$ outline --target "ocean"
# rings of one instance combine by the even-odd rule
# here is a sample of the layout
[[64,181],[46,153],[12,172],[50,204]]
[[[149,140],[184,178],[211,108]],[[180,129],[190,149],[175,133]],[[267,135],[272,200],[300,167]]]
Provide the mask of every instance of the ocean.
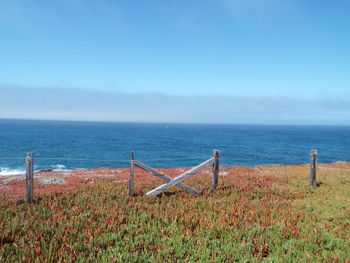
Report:
[[311,149],[318,149],[318,162],[327,163],[342,161],[350,161],[350,127],[330,126],[285,126],[263,125],[183,124],[115,123],[57,121],[12,120],[0,120],[0,175],[16,174],[25,170],[25,156],[27,152],[34,152],[34,170],[75,170],[105,167],[129,167],[130,152],[134,150],[136,159],[143,161],[151,167],[160,168],[190,167],[199,164],[212,156],[214,148],[220,150],[221,163],[225,165],[247,165],[251,166],[265,164],[304,164],[309,162],[309,153]]

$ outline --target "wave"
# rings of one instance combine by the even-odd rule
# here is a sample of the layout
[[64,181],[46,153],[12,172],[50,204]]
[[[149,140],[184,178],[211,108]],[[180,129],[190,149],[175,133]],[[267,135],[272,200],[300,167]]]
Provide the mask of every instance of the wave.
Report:
[[52,169],[54,171],[67,171],[70,169],[66,169],[66,166],[62,164],[58,164],[54,165],[50,165],[50,169]]
[[8,176],[21,175],[25,174],[25,170],[17,169],[13,169],[6,167],[0,167],[0,176]]
[[[56,164],[56,165],[35,166],[35,168],[34,172],[47,171],[68,171],[79,170],[77,169],[66,169],[68,168],[64,165],[60,164]],[[22,175],[26,173],[25,169],[21,168],[14,168],[4,167],[0,167],[0,176],[9,176]]]

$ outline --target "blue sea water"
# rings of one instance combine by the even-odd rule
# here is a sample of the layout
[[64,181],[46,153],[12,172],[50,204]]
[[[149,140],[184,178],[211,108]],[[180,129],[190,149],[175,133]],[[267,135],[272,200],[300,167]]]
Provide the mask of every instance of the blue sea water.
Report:
[[320,126],[279,126],[257,125],[218,125],[196,124],[156,124],[134,123],[112,123],[47,121],[0,120],[0,175],[9,174],[24,170],[25,164],[24,159],[26,152],[33,152],[35,157],[35,170],[71,170],[107,167],[129,167],[130,152],[134,150],[136,159],[141,160],[153,167],[171,168],[176,167],[188,167],[196,165],[212,156],[213,149],[219,149],[221,153],[221,162],[226,165],[290,164],[301,164],[308,163],[310,149],[318,149],[319,155],[319,162],[326,163],[338,161],[350,161],[350,127]]

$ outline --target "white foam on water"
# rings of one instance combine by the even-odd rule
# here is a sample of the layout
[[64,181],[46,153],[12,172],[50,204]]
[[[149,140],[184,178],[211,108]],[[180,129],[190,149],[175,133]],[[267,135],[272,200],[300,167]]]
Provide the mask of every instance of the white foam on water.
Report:
[[66,169],[66,166],[62,164],[55,164],[57,165],[52,165],[50,166],[53,171],[68,171],[68,169]]
[[[34,173],[48,170],[60,172],[66,172],[68,176],[69,174],[70,176],[71,172],[78,171],[85,171],[89,169],[83,168],[78,168],[68,169],[65,165],[61,164],[56,164],[54,165],[47,166],[45,167],[35,166],[35,168]],[[21,175],[25,175],[26,172],[25,169],[18,168],[0,167],[0,177],[4,177]],[[124,171],[120,170],[117,170],[116,173],[121,173]],[[87,172],[90,173],[95,173],[95,171],[90,171],[92,172]],[[47,168],[45,169],[40,169],[42,168]]]
[[25,171],[24,170],[16,169],[11,169],[7,167],[0,167],[0,176],[10,176],[21,175],[25,174]]
[[50,169],[52,169],[52,171],[56,171],[67,172],[80,171],[89,170],[86,168],[72,168],[68,169],[65,165],[61,164],[55,164],[57,165],[52,165],[51,164]]
[[34,167],[36,168],[34,172],[47,172],[51,171],[60,172],[69,172],[77,170],[75,169],[68,169],[65,165],[61,164],[57,164],[53,165],[39,166]]

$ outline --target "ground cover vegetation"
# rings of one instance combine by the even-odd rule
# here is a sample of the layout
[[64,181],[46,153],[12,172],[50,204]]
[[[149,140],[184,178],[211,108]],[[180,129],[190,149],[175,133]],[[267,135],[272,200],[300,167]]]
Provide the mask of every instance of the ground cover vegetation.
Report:
[[[221,170],[218,190],[210,191],[211,177],[209,168],[186,182],[187,184],[203,191],[202,195],[196,196],[175,188],[155,198],[144,197],[144,194],[162,182],[145,172],[136,170],[136,196],[132,198],[127,197],[127,187],[128,169],[122,169],[116,176],[87,178],[78,173],[66,179],[67,185],[44,185],[36,184],[35,193],[36,204],[29,205],[19,200],[23,197],[23,182],[14,180],[9,183],[8,187],[0,189],[0,261],[7,262],[266,262],[350,262],[350,169],[350,163],[338,163],[329,165],[321,165],[318,174],[318,187],[312,189],[308,184],[308,173],[309,169],[308,165],[286,166],[233,167]],[[174,176],[181,173],[181,169],[162,170],[169,175]],[[58,176],[52,173],[47,176]]]

